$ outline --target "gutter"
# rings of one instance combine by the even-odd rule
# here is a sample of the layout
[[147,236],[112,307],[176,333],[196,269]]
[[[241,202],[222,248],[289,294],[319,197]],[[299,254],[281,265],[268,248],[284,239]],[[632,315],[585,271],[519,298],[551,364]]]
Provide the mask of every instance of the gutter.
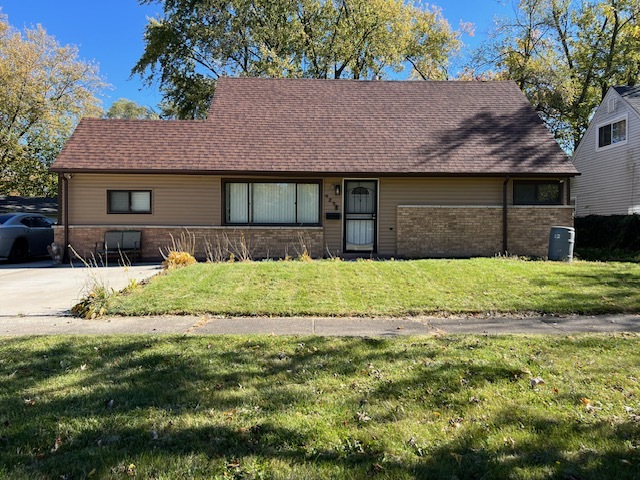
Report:
[[401,178],[405,177],[436,178],[448,177],[469,178],[501,178],[505,176],[512,178],[527,178],[531,177],[550,178],[557,178],[561,176],[572,177],[582,175],[578,172],[509,172],[505,171],[487,172],[391,172],[369,171],[302,171],[274,170],[270,171],[264,170],[238,170],[174,169],[89,169],[51,168],[52,172],[62,174],[66,173],[97,174],[116,174],[173,175],[205,175],[230,177],[242,177],[253,176],[313,178],[318,177],[348,177],[352,178],[385,177]]
[[503,223],[502,227],[503,231],[502,246],[502,251],[505,256],[508,252],[508,213],[507,209],[508,189],[508,184],[511,178],[507,175],[503,183]]

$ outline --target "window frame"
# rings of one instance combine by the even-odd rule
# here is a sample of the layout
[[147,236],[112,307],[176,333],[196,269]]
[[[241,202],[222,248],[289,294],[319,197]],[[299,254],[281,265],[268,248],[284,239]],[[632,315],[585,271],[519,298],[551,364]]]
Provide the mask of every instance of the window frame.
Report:
[[[147,215],[153,213],[153,193],[151,189],[108,189],[106,197],[107,205],[107,214],[116,214],[136,215],[140,214]],[[111,193],[128,193],[128,211],[112,211],[111,206],[110,197]],[[132,193],[149,193],[149,211],[132,211]]]
[[[560,206],[564,205],[565,182],[560,180],[513,180],[512,197],[512,202],[514,206]],[[551,184],[557,184],[559,187],[559,198],[557,203],[541,202],[529,203],[516,201],[516,194],[517,186],[522,185],[534,185],[536,188],[535,195],[537,200],[538,196],[538,187],[542,185],[548,185]]]
[[[323,206],[322,202],[323,196],[323,184],[322,180],[303,179],[268,179],[252,178],[248,179],[242,178],[231,178],[222,180],[222,224],[226,226],[251,226],[292,227],[315,227],[322,226],[322,212]],[[247,214],[248,222],[228,222],[229,206],[227,203],[227,184],[237,184],[237,183],[249,185],[259,183],[283,183],[296,185],[296,221],[298,213],[297,205],[298,184],[309,184],[318,185],[318,222],[310,223],[275,223],[253,222],[251,208],[251,187],[248,188]]]
[[[629,123],[628,122],[628,114],[623,114],[625,115],[618,116],[612,119],[596,124],[596,135],[595,141],[596,151],[604,150],[618,146],[627,144],[628,140]],[[625,122],[625,136],[624,140],[617,142],[613,143],[613,125],[623,121]],[[600,146],[600,129],[609,125],[611,132],[611,143],[606,145]]]

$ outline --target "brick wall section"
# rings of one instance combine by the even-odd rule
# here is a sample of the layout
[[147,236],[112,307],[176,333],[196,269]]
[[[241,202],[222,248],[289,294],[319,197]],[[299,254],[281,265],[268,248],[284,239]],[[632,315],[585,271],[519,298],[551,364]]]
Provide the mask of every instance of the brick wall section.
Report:
[[397,211],[397,234],[398,256],[405,258],[437,257],[491,256],[500,251],[502,238],[501,228],[502,209],[494,207],[451,207],[429,206],[398,206]]
[[[502,207],[498,206],[476,207],[464,206],[459,207],[439,206],[398,206],[397,211],[397,255],[402,258],[491,256],[502,252]],[[520,207],[508,206],[508,254],[541,257],[547,257],[549,230],[554,225],[573,226],[573,207]]]
[[508,253],[516,255],[547,257],[550,230],[552,226],[559,226],[574,227],[574,207],[561,207],[539,206],[541,207],[510,206],[508,210]]
[[[287,228],[279,227],[242,229],[219,227],[190,227],[188,232],[195,237],[195,256],[203,261],[206,257],[206,243],[209,242],[216,251],[219,246],[224,256],[232,251],[237,259],[241,257],[242,244],[245,244],[253,259],[271,258],[296,257],[303,251],[303,243],[311,257],[320,258],[324,253],[324,233],[322,228]],[[71,226],[69,230],[69,242],[77,252],[85,258],[91,258],[96,242],[103,241],[105,230],[141,230],[142,259],[161,259],[160,248],[164,250],[173,244],[171,236],[177,241],[188,230],[182,227],[90,226]],[[64,245],[64,228],[58,225],[55,229],[55,244]]]

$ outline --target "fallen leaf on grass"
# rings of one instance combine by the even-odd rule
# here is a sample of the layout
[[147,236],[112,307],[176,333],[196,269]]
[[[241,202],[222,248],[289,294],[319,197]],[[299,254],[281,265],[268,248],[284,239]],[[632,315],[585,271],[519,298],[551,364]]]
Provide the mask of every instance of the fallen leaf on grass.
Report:
[[54,446],[52,447],[51,452],[52,453],[56,452],[60,447],[62,444],[62,440],[60,436],[57,436],[54,442]]
[[357,412],[356,417],[357,421],[362,423],[370,421],[372,419],[364,412]]
[[580,399],[581,403],[585,406],[586,406],[590,405],[591,401],[589,398],[584,397]]
[[542,385],[546,383],[545,382],[540,376],[532,378],[530,380],[531,387],[534,388],[538,386],[538,385]]
[[449,425],[454,428],[459,429],[457,428],[461,428],[463,420],[463,418],[458,418],[452,419],[454,418],[450,419],[449,420]]
[[505,437],[504,436],[503,441],[504,444],[513,448],[515,447],[515,440],[511,437]]

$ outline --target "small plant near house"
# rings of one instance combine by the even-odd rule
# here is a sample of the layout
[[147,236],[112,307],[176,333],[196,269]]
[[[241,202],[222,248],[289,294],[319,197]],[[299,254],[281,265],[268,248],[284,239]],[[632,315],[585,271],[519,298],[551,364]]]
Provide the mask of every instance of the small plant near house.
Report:
[[231,238],[228,234],[224,233],[220,235],[217,235],[215,241],[208,239],[205,240],[205,247],[206,259],[208,263],[234,262],[237,261],[244,262],[251,261],[252,257],[252,249],[242,232],[237,238]]
[[172,243],[169,247],[160,248],[160,252],[164,260],[162,266],[167,270],[172,270],[188,266],[197,263],[197,261],[194,256],[196,243],[195,235],[188,230],[186,228],[177,239],[172,235],[170,235]]
[[298,254],[297,259],[303,262],[310,262],[314,260],[309,253],[307,247],[308,239],[304,235],[300,234],[298,236],[298,245],[296,249]]
[[185,229],[177,238],[170,234],[171,242],[171,246],[162,247],[159,249],[162,257],[166,259],[170,254],[172,252],[185,252],[193,256],[195,255],[196,239],[194,234],[187,229]]
[[313,259],[305,248],[298,256],[297,258],[299,261],[306,262],[311,262],[314,260]]
[[167,270],[171,270],[188,266],[197,263],[197,260],[190,253],[182,251],[170,251],[163,261],[162,266]]

